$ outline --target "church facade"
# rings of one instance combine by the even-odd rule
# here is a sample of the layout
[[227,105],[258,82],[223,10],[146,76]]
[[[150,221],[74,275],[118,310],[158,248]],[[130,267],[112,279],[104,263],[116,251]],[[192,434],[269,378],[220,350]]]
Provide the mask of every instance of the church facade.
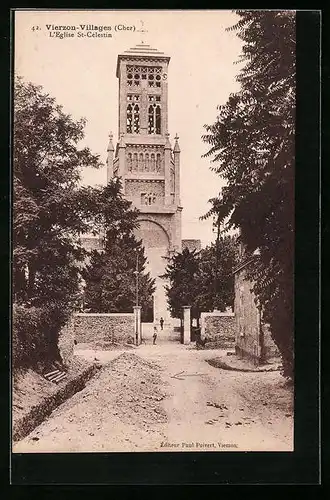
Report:
[[147,257],[147,267],[156,282],[156,290],[154,296],[154,321],[158,322],[162,316],[168,324],[170,319],[164,286],[167,282],[160,276],[164,273],[167,263],[166,257],[182,250],[181,229],[180,170],[180,149],[177,135],[172,149],[168,127],[168,69],[170,57],[146,44],[141,44],[118,55],[116,73],[119,83],[119,99],[118,142],[114,148],[112,133],[107,150],[107,179],[121,177],[124,195],[139,211],[139,226],[136,232],[137,239],[142,239]]

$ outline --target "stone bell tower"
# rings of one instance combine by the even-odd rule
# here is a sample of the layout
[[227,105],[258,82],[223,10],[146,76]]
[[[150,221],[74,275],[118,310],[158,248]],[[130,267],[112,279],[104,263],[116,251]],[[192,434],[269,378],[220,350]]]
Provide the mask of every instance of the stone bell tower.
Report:
[[139,228],[136,232],[136,236],[143,241],[148,261],[148,269],[156,282],[156,290],[154,296],[154,321],[158,322],[161,315],[168,323],[170,319],[164,287],[166,283],[160,276],[164,273],[167,262],[165,258],[176,251],[181,251],[181,213],[182,209],[180,199],[180,150],[177,136],[172,150],[168,130],[168,69],[170,57],[146,44],[143,43],[118,55],[116,75],[119,81],[119,140],[114,150],[111,134],[108,148],[107,171],[108,180],[114,176],[121,177],[125,196],[139,211]]

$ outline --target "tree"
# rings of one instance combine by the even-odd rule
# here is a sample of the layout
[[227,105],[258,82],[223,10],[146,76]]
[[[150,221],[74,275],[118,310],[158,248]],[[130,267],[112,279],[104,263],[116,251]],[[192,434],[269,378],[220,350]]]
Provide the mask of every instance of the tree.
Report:
[[294,154],[295,112],[295,16],[294,12],[276,11],[235,11],[240,19],[232,28],[244,43],[240,61],[245,63],[237,78],[241,85],[241,91],[230,95],[226,105],[218,106],[219,114],[214,124],[205,126],[207,132],[202,139],[211,147],[205,155],[212,158],[212,169],[227,181],[218,200],[221,221],[227,219],[227,227],[239,228],[241,241],[250,253],[258,249],[260,254],[255,265],[249,274],[255,283],[254,290],[263,310],[265,320],[270,323],[273,337],[283,357],[284,374],[290,377],[293,373],[293,250],[294,220]]
[[201,311],[211,311],[215,308],[223,311],[229,306],[233,307],[234,293],[234,285],[233,270],[236,260],[236,249],[235,238],[228,236],[219,239],[218,244],[213,244],[198,252],[194,251],[190,251],[186,248],[180,253],[175,254],[169,261],[164,276],[171,283],[165,287],[172,316],[181,318],[183,305],[191,305],[192,318],[199,320]]
[[195,250],[191,251],[186,247],[181,253],[176,253],[172,258],[168,259],[168,263],[163,277],[169,280],[170,284],[165,286],[168,302],[172,317],[178,318],[182,318],[182,307],[188,305],[192,306],[192,317],[196,317],[195,301],[197,290],[196,289],[199,271],[199,258],[198,254]]
[[101,188],[98,205],[98,220],[99,228],[104,234],[103,252],[92,251],[90,262],[81,273],[86,283],[85,294],[85,307],[92,312],[131,312],[136,302],[136,279],[138,279],[138,304],[142,306],[142,310],[144,317],[152,301],[152,296],[155,290],[154,281],[145,270],[146,259],[142,242],[135,238],[133,231],[138,225],[137,219],[138,211],[131,208],[131,202],[122,197],[120,178],[109,182],[105,188]]
[[[80,148],[79,143],[84,137],[85,119],[74,121],[42,88],[19,78],[15,81],[14,100],[13,196],[13,291],[17,314],[26,309],[25,317],[29,317],[29,308],[38,309],[45,322],[35,328],[39,333],[45,356],[49,360],[60,359],[57,344],[59,330],[68,318],[74,306],[78,292],[79,274],[78,262],[83,259],[83,250],[79,243],[79,234],[89,228],[94,211],[92,189],[79,187],[81,172],[84,167],[100,167],[99,158],[87,148]],[[37,336],[34,343],[38,343]]]
[[209,199],[211,207],[206,214],[200,217],[201,221],[213,217],[213,226],[217,234],[215,243],[210,249],[206,249],[202,260],[206,262],[211,261],[211,268],[209,272],[210,276],[214,275],[213,305],[214,309],[224,309],[225,305],[233,307],[234,297],[234,286],[233,269],[238,257],[238,246],[236,236],[221,235],[226,232],[223,221],[227,214],[227,208],[222,205],[221,190],[218,197]]
[[217,309],[223,312],[228,307],[234,307],[234,279],[233,270],[236,263],[237,253],[236,238],[228,235],[220,237],[218,241],[201,250],[200,255],[200,273],[199,273],[197,302],[200,311],[209,311]]

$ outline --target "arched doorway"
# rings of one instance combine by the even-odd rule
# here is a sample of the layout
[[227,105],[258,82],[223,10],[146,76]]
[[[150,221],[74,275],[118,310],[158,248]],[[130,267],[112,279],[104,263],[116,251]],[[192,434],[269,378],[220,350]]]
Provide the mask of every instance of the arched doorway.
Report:
[[139,226],[134,232],[136,237],[142,240],[145,250],[147,258],[146,269],[155,280],[156,288],[153,299],[153,321],[158,323],[162,316],[166,322],[170,322],[170,314],[167,307],[167,303],[166,292],[164,288],[166,284],[165,280],[161,278],[165,271],[167,263],[165,257],[167,257],[170,246],[170,240],[168,235],[164,228],[158,223],[149,219],[139,219]]

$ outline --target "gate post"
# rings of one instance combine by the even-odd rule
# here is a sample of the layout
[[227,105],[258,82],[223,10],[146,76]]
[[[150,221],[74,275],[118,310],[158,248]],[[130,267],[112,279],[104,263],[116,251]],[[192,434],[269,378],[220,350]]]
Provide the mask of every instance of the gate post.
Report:
[[134,306],[133,309],[134,309],[135,327],[135,345],[137,345],[137,346],[141,344],[141,306]]
[[183,342],[184,344],[188,344],[190,343],[191,331],[191,306],[183,306]]

